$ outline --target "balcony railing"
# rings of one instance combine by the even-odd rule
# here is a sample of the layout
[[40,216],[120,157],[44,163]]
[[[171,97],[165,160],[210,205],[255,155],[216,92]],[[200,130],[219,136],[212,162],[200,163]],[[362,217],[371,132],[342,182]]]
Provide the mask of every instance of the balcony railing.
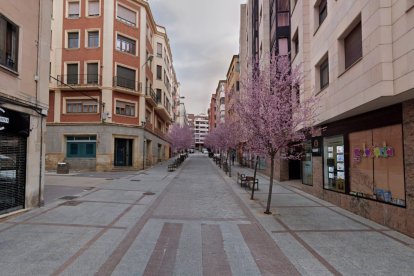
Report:
[[145,95],[152,98],[155,101],[153,102],[157,102],[157,97],[155,91],[150,87],[146,87]]
[[58,75],[57,78],[57,85],[60,86],[68,86],[66,85],[73,86],[101,86],[101,76],[97,74],[68,74],[66,75]]
[[130,90],[136,92],[140,92],[141,90],[140,83],[132,79],[129,79],[117,76],[114,76],[113,82],[113,86],[116,87],[118,87]]

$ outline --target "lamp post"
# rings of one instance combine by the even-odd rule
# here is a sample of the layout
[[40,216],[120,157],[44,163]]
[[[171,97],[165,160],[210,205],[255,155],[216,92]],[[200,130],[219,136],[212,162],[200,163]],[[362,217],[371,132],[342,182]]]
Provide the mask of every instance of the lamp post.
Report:
[[145,129],[146,121],[141,121],[141,123],[143,130],[143,170],[145,170],[145,146],[146,142],[145,133]]

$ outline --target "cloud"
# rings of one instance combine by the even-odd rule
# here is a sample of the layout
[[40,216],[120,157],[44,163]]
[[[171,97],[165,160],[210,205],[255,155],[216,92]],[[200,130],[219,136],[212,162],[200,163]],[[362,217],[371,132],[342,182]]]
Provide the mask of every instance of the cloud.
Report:
[[206,113],[211,95],[215,90],[219,80],[225,79],[229,64],[233,55],[238,53],[240,10],[240,4],[246,2],[242,0],[169,0],[149,0],[150,5],[157,24],[166,27],[172,48],[174,65],[179,80],[181,84],[181,94],[186,97],[184,101],[188,113]]

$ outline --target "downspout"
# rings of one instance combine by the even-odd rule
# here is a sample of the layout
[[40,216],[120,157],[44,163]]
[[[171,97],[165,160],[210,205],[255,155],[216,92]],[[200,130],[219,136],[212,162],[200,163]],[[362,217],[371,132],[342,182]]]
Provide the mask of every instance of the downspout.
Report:
[[[40,165],[39,172],[39,182],[38,187],[39,191],[38,196],[38,205],[39,207],[43,206],[42,196],[43,166],[43,115],[44,114],[40,113],[40,131],[41,129],[40,138],[40,157],[39,161]],[[38,33],[37,42],[36,75],[36,107],[38,107],[38,103],[39,101],[38,97],[39,89],[39,66],[40,44],[40,34],[41,6],[41,0],[38,0]]]

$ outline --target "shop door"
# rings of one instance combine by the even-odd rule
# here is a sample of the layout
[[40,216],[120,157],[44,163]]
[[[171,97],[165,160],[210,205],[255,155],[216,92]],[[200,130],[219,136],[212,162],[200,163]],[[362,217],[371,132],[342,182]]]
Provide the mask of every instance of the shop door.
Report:
[[289,178],[290,180],[299,179],[301,178],[300,169],[301,171],[301,161],[299,160],[289,160]]
[[26,144],[27,138],[6,134],[0,134],[0,214],[11,212],[19,209],[23,209],[25,204],[25,189],[26,155]]
[[132,148],[133,140],[129,139],[117,139],[116,137],[115,142],[115,166],[132,166]]

